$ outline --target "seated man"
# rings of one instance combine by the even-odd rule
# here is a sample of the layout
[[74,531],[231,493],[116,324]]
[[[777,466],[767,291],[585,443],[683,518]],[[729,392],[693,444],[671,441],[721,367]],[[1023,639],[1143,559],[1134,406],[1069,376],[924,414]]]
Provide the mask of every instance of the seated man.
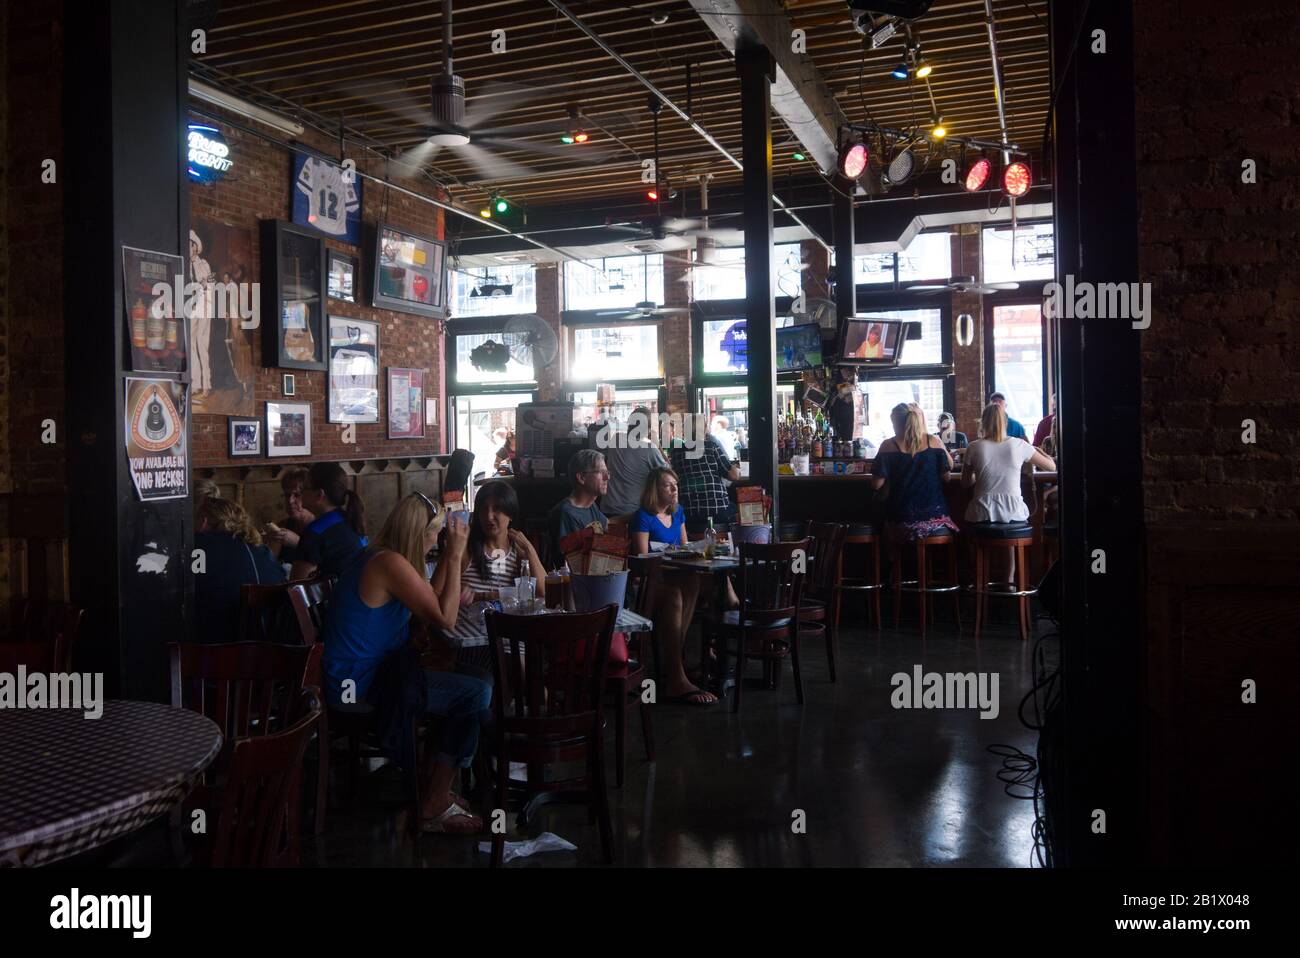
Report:
[[574,455],[568,467],[573,487],[570,495],[555,505],[548,515],[548,533],[552,550],[552,563],[558,567],[565,563],[560,541],[573,532],[595,525],[600,532],[607,531],[609,523],[606,517],[596,505],[597,497],[607,492],[610,475],[603,455],[595,450],[583,449]]

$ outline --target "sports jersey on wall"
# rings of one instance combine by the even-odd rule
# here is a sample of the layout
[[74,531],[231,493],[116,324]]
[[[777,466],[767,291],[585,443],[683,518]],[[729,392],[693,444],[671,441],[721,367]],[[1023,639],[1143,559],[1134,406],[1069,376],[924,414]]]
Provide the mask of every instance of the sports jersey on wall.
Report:
[[292,192],[292,221],[297,224],[316,228],[326,235],[359,246],[360,238],[362,183],[356,172],[347,172],[340,166],[315,157],[295,153],[293,165],[294,188]]

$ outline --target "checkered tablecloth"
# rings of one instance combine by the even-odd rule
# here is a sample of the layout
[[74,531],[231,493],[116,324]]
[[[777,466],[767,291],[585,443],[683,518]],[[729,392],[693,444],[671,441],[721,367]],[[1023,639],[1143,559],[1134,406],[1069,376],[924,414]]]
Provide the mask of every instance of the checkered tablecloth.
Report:
[[197,713],[160,704],[129,701],[107,701],[100,719],[86,719],[81,709],[0,709],[0,867],[34,866],[63,859],[98,846],[142,826],[183,799],[202,770],[215,759],[222,745],[222,735],[214,722]]
[[[488,636],[483,614],[485,603],[475,603],[460,610],[456,628],[443,631],[450,643],[460,648],[486,647],[488,643]],[[625,608],[620,608],[614,631],[628,633],[653,631],[653,622]]]

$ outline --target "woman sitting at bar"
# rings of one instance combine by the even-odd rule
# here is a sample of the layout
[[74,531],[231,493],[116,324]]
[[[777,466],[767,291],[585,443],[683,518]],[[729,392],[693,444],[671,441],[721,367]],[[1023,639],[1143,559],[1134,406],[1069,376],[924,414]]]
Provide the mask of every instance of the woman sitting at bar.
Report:
[[[663,576],[661,589],[654,613],[654,620],[665,661],[665,693],[670,700],[689,705],[706,706],[716,703],[716,697],[692,684],[685,671],[683,650],[699,591],[699,577],[693,573],[668,571]],[[641,505],[629,523],[631,553],[644,554],[650,551],[652,542],[682,547],[687,543],[684,508],[678,503],[678,481],[676,473],[667,468],[655,468],[648,476],[642,492]]]
[[724,480],[735,481],[740,478],[740,469],[727,458],[722,446],[714,436],[709,433],[709,416],[698,415],[691,418],[691,428],[681,444],[670,449],[670,463],[676,475],[680,477],[680,492],[688,532],[702,532],[707,528],[708,520],[712,517],[716,527],[722,528],[734,520],[736,511],[728,496]]
[[307,526],[300,538],[297,556],[292,566],[290,578],[296,580],[310,577],[319,570],[330,576],[340,576],[367,546],[364,531],[364,505],[359,495],[347,486],[345,473],[337,462],[315,463],[309,471],[307,484],[302,495],[303,504],[318,517]]
[[195,575],[195,617],[194,640],[203,643],[233,642],[239,640],[240,600],[241,585],[249,584],[275,584],[285,581],[285,572],[262,542],[262,538],[245,511],[238,504],[215,496],[204,498],[198,507],[194,544],[202,559],[202,572]]
[[301,535],[316,518],[314,514],[303,507],[303,493],[309,481],[309,471],[302,467],[291,467],[282,474],[280,482],[287,515],[277,524],[268,524],[266,538],[268,547],[281,563],[291,563],[297,560]]
[[[961,476],[963,485],[974,488],[971,501],[965,513],[966,520],[975,523],[1003,523],[1028,521],[1030,513],[1021,493],[1021,469],[1027,461],[1044,470],[1055,470],[1054,461],[1023,439],[1008,436],[1007,416],[1001,404],[991,403],[985,407],[981,416],[981,437],[971,444],[967,452]],[[1014,554],[1012,558],[1006,582],[1012,582],[1014,574]]]
[[944,485],[952,468],[952,458],[938,437],[928,434],[923,411],[914,403],[899,403],[890,413],[895,435],[882,443],[874,461],[871,482],[875,490],[888,484],[885,517],[889,536],[896,541],[910,541],[960,530],[947,513]]
[[461,604],[468,604],[489,591],[515,585],[515,579],[521,575],[521,562],[529,562],[529,575],[535,578],[544,574],[540,559],[532,544],[523,533],[512,526],[520,517],[519,499],[509,482],[494,480],[486,483],[477,491],[468,534],[468,547],[462,563]]
[[[323,637],[325,650],[322,661],[328,699],[332,705],[361,702],[371,693],[376,677],[391,655],[403,654],[408,642],[411,615],[439,629],[454,629],[458,617],[462,567],[468,532],[464,524],[448,524],[445,556],[431,582],[425,578],[425,556],[436,540],[442,523],[441,510],[418,492],[404,499],[393,509],[376,541],[348,567],[336,585]],[[473,675],[423,669],[415,709],[441,717],[438,729],[438,754],[421,779],[421,831],[459,833],[482,831],[482,820],[460,807],[450,789],[457,769],[468,767],[476,750],[481,719],[485,719],[491,698],[491,683]],[[371,699],[379,710],[385,703]]]

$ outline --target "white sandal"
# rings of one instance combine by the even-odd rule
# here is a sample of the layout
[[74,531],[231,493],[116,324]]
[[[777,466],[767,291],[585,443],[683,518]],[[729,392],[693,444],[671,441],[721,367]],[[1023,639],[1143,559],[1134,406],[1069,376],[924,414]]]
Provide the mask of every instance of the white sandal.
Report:
[[[444,811],[435,818],[421,820],[420,829],[422,833],[447,834],[471,834],[482,829],[482,820],[473,815],[453,800]],[[477,829],[464,831],[451,831],[446,828],[446,823],[455,818],[468,818],[479,822]]]

